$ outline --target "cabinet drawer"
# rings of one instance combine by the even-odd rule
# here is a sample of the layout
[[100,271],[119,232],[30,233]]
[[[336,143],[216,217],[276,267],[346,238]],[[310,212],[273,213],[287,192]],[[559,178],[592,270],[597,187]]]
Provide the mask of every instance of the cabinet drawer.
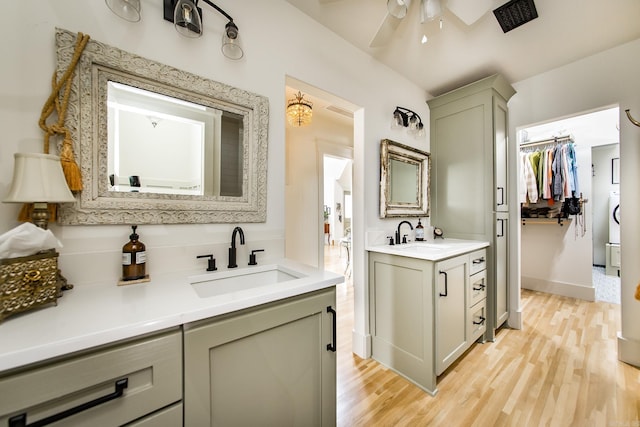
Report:
[[485,299],[487,290],[486,274],[486,270],[484,270],[470,276],[469,283],[469,287],[468,304],[470,308],[480,301]]
[[470,264],[470,274],[472,275],[476,273],[486,269],[486,250],[482,249],[469,254]]
[[[26,417],[27,424],[54,416],[106,396],[113,398],[72,415],[53,425],[78,426],[83,425],[110,426],[121,425],[181,400],[182,392],[182,342],[180,329],[103,348],[0,377],[0,425],[7,426],[9,420],[15,417]],[[117,397],[118,383],[127,380],[121,395]]]
[[468,334],[470,338],[470,342],[477,340],[486,330],[486,300],[483,300],[469,309],[468,322]]
[[170,406],[129,424],[127,424],[127,427],[178,427],[183,425],[183,406],[181,402]]

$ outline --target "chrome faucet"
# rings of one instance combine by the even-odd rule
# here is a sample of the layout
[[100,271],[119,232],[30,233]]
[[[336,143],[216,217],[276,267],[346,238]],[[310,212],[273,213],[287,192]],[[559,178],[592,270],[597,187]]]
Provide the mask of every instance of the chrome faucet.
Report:
[[[409,221],[405,220],[402,220],[398,225],[395,235],[395,241],[396,245],[401,243],[400,235],[401,237],[400,230],[402,225],[406,223],[410,226],[411,230],[413,230],[413,226],[412,225]],[[402,240],[402,243],[407,243],[406,238],[405,236]]]
[[236,257],[236,236],[239,232],[240,238],[240,244],[245,245],[245,240],[243,231],[238,225],[233,231],[231,241],[231,246],[229,249],[229,255],[228,268],[237,268]]

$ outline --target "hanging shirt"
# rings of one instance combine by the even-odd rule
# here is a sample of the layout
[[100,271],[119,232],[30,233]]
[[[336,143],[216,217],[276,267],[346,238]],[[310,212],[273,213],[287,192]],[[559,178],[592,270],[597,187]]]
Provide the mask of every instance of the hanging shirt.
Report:
[[552,183],[551,188],[552,196],[555,201],[559,201],[563,199],[564,191],[564,184],[562,152],[562,144],[558,144],[553,148],[552,155]]
[[537,203],[538,199],[537,181],[530,159],[530,154],[527,154],[524,159],[525,179],[528,199],[532,203]]
[[570,185],[573,197],[580,197],[579,191],[578,174],[578,168],[576,155],[575,150],[575,143],[571,142],[567,144],[567,158],[570,174]]
[[519,180],[518,193],[518,197],[519,203],[526,203],[527,199],[527,186],[525,176],[525,169],[524,164],[526,160],[527,154],[523,152],[519,152],[520,165],[518,178]]

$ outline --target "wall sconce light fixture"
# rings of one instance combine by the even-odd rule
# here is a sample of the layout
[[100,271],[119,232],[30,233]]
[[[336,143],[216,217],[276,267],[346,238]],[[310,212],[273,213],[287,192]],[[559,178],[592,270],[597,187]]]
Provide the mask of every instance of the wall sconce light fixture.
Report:
[[141,17],[141,9],[140,0],[105,0],[107,5],[117,16],[130,22],[138,22]]
[[[202,36],[203,31],[202,20],[202,10],[198,5],[198,0],[163,0],[164,19],[173,23],[178,33],[186,37],[195,38]],[[234,22],[233,18],[221,8],[209,0],[200,0],[213,8],[228,20],[223,33],[221,51],[228,59],[238,60],[242,58],[244,53],[240,43],[238,27]],[[113,12],[120,17],[131,22],[136,22],[140,20],[140,0],[105,0],[106,3]]]
[[401,107],[396,107],[393,113],[393,117],[391,127],[393,129],[398,129],[403,127],[407,127],[407,132],[417,138],[425,137],[426,133],[422,121],[419,115],[411,110]]

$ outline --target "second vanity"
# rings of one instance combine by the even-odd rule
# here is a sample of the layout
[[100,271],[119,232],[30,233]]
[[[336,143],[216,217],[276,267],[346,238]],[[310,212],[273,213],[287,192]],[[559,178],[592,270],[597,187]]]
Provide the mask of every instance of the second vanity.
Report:
[[368,246],[369,268],[369,300],[372,342],[372,357],[410,380],[431,394],[437,394],[437,378],[476,341],[482,341],[486,328],[486,297],[488,284],[486,274],[486,250],[488,242],[451,239],[439,239],[431,242],[413,242],[406,244]]
[[343,280],[342,276],[286,260],[278,260],[273,263],[208,273],[202,270],[153,276],[152,282],[125,286],[97,282],[76,287],[59,299],[57,305],[10,317],[0,324],[0,423],[8,426],[43,425],[57,422],[66,425],[121,425],[140,426],[297,424],[331,426],[336,423],[336,340],[335,285]]

